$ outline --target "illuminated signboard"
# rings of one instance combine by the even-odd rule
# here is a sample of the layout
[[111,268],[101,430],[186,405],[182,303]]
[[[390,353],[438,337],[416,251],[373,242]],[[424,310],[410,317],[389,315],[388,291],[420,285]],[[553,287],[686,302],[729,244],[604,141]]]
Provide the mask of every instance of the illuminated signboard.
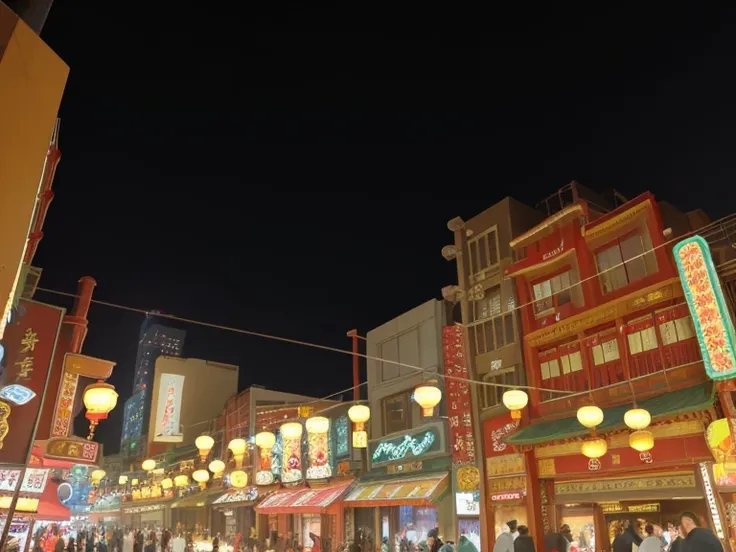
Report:
[[183,437],[180,426],[180,420],[182,397],[185,376],[181,375],[162,373],[160,380],[158,392],[157,405],[153,441],[158,442],[183,442]]
[[[30,468],[26,470],[20,490],[23,493],[34,493],[39,494],[43,492],[46,486],[50,469],[40,469]],[[14,469],[9,470],[0,470],[0,491],[12,492],[16,488],[20,475],[20,470]]]
[[730,379],[736,375],[736,357],[734,353],[735,338],[733,324],[726,306],[717,273],[714,267],[709,247],[706,241],[701,236],[693,236],[678,243],[673,250],[684,292],[698,339],[706,372],[712,380]]
[[411,434],[406,434],[400,437],[380,441],[376,443],[371,443],[370,447],[371,451],[371,461],[372,465],[379,465],[394,462],[411,460],[415,458],[419,458],[431,452],[437,452],[442,450],[442,441],[440,431],[437,427],[429,427]]
[[334,422],[333,427],[336,439],[335,452],[335,457],[340,458],[348,455],[349,451],[349,421],[347,416],[338,417]]

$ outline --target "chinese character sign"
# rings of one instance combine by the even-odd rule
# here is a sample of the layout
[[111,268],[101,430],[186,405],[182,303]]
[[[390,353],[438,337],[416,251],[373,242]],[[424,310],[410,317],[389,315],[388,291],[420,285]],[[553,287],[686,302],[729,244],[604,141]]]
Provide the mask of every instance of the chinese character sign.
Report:
[[185,377],[184,375],[162,373],[159,384],[159,388],[156,412],[154,441],[159,442],[181,442],[183,439],[180,426],[180,419],[183,388]]
[[733,378],[736,374],[736,338],[732,321],[726,305],[718,276],[714,267],[708,243],[701,236],[693,236],[678,243],[673,250],[685,296],[696,331],[706,372],[711,379],[716,380]]
[[[454,465],[474,464],[476,460],[475,443],[473,436],[471,395],[468,382],[447,377],[446,382],[446,387],[449,431]],[[468,374],[463,329],[461,325],[444,326],[442,341],[445,376],[468,379]]]
[[[0,400],[0,445],[5,440],[5,445],[12,441],[12,446],[3,446],[0,450],[0,463],[25,464],[34,428],[41,405],[44,389],[51,365],[60,326],[65,310],[60,308],[25,299],[19,300],[18,315],[6,328],[3,343],[6,353],[2,386],[16,390],[20,387],[30,390],[24,395],[27,400],[24,404],[14,404]],[[13,392],[15,397],[19,393]]]

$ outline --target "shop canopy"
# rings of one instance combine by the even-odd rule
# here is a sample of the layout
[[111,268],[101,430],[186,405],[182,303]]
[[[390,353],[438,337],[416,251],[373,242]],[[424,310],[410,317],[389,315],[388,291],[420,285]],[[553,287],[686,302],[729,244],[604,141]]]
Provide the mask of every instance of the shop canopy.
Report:
[[[653,420],[660,418],[669,417],[682,413],[708,409],[714,404],[714,387],[710,382],[661,395],[639,402],[638,406],[649,411]],[[579,423],[576,417],[537,423],[524,428],[516,432],[504,441],[514,445],[532,445],[586,435],[590,431]],[[631,402],[620,406],[604,409],[604,420],[596,429],[600,434],[625,427],[623,419],[626,411],[632,408]]]
[[258,500],[263,498],[270,493],[268,490],[264,492],[264,491],[255,487],[249,487],[244,489],[232,489],[228,492],[220,496],[213,502],[213,506],[221,507],[226,506],[253,506]]
[[222,493],[222,489],[214,490],[200,492],[187,496],[175,501],[171,504],[171,508],[199,508],[211,505],[220,495]]
[[375,481],[362,481],[346,496],[344,504],[348,507],[412,506],[428,506],[434,503],[448,487],[448,473],[436,473],[398,479]]
[[352,480],[328,487],[318,488],[283,489],[272,494],[255,507],[256,511],[260,514],[320,514],[327,513],[328,508],[334,503],[338,502],[352,483]]

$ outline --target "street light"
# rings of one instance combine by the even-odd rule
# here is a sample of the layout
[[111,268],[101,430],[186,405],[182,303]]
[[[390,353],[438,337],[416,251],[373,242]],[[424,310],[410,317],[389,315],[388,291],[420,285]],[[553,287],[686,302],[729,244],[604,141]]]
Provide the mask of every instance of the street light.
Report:
[[83,401],[87,411],[85,416],[90,422],[90,431],[87,439],[92,440],[94,436],[94,431],[100,420],[106,419],[109,413],[115,408],[118,399],[118,395],[113,386],[105,383],[101,380],[96,381],[98,382],[88,385],[85,389],[83,395]]

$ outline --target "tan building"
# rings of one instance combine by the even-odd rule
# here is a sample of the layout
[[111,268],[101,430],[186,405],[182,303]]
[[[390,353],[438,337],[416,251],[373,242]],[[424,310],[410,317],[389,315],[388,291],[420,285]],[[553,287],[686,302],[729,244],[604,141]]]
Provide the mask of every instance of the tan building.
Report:
[[197,437],[209,428],[210,422],[220,414],[228,400],[237,392],[238,382],[238,366],[199,359],[164,356],[156,358],[153,382],[152,401],[149,419],[148,442],[148,457],[164,452],[172,442],[178,447],[192,445]]

